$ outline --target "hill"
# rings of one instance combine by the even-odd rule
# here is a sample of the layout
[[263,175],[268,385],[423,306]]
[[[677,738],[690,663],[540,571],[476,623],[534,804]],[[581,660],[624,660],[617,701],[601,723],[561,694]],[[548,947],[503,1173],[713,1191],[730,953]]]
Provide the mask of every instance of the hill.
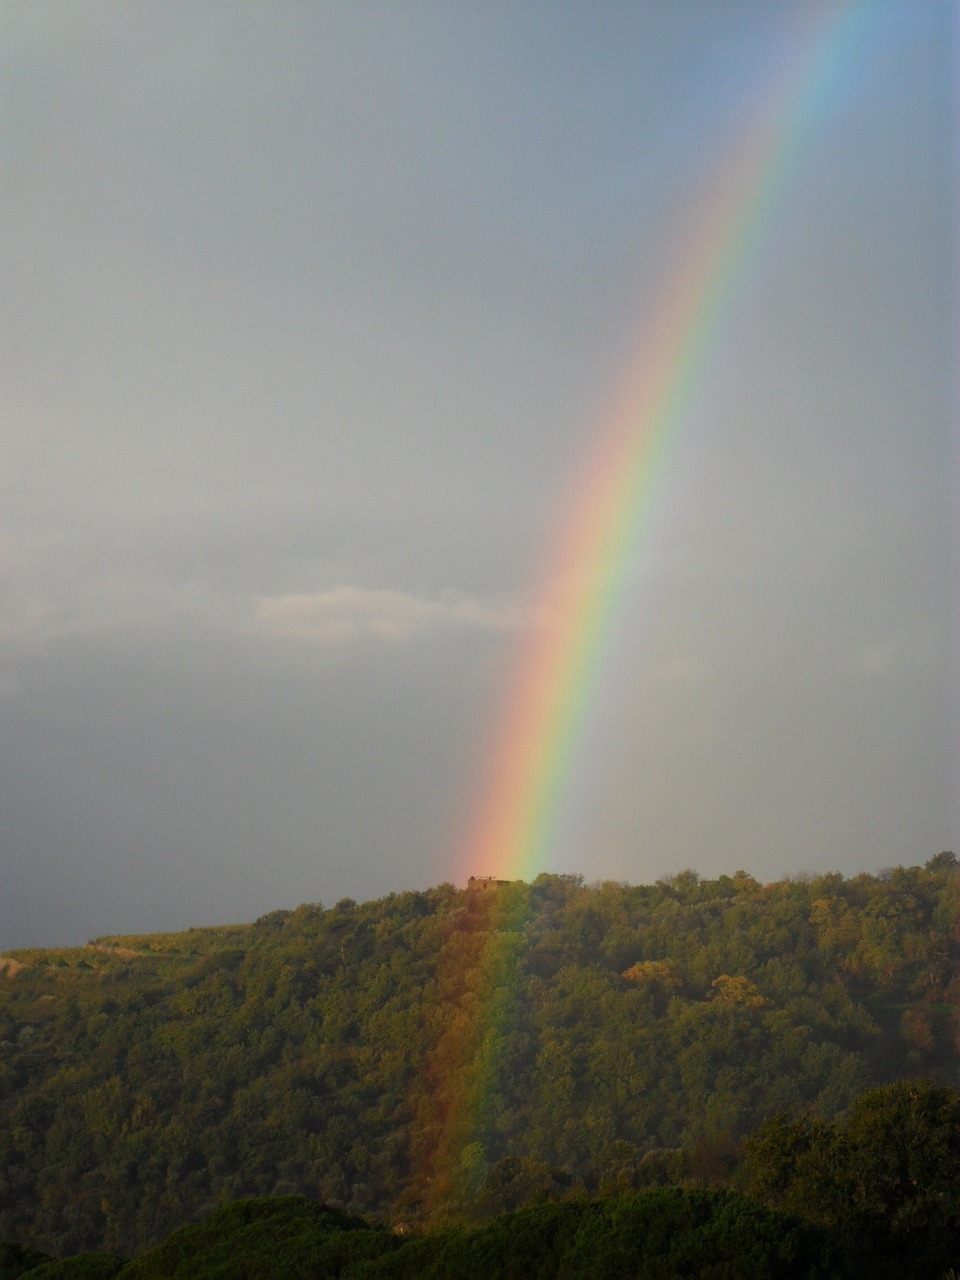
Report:
[[814,1280],[825,1275],[849,1275],[828,1232],[730,1193],[663,1191],[637,1196],[543,1206],[506,1215],[473,1231],[453,1228],[403,1238],[300,1197],[246,1200],[229,1204],[196,1225],[177,1230],[162,1244],[129,1263],[108,1255],[85,1255],[37,1263],[12,1257],[6,1270],[0,1244],[0,1280],[388,1280],[510,1280],[521,1273],[533,1280],[618,1280],[668,1280],[691,1274],[715,1280],[738,1280],[747,1273],[755,1280]]
[[919,1075],[955,1088],[960,1084],[960,871],[953,855],[941,854],[923,866],[849,878],[829,875],[762,885],[743,872],[708,882],[689,872],[652,886],[584,885],[578,877],[546,876],[481,892],[441,887],[358,904],[350,900],[271,913],[252,924],[163,935],[99,938],[82,948],[11,952],[0,963],[0,1236],[60,1255],[95,1249],[131,1256],[232,1198],[302,1194],[354,1214],[377,1214],[387,1223],[468,1222],[549,1198],[630,1191],[673,1183],[706,1188],[724,1183],[738,1160],[741,1139],[775,1115],[835,1118],[868,1087]]

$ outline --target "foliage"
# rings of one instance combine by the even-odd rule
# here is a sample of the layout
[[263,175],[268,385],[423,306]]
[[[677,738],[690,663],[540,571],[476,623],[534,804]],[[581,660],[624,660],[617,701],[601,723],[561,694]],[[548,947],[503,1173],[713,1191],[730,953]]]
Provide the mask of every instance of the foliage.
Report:
[[507,1280],[520,1275],[535,1280],[672,1280],[681,1275],[695,1275],[705,1280],[741,1280],[747,1274],[755,1280],[792,1280],[831,1274],[832,1251],[825,1231],[766,1209],[730,1192],[684,1191],[673,1189],[603,1200],[542,1205],[502,1217],[481,1228],[414,1240],[391,1256],[359,1270],[356,1277],[393,1277],[420,1280]]
[[930,1280],[945,1273],[960,1250],[960,1093],[925,1082],[903,1082],[867,1092],[837,1121],[773,1117],[748,1139],[739,1179],[749,1193],[674,1187],[589,1199],[553,1182],[556,1173],[529,1160],[507,1158],[490,1169],[481,1199],[488,1208],[506,1200],[539,1199],[538,1204],[503,1213],[478,1225],[392,1231],[301,1196],[250,1199],[226,1204],[194,1225],[181,1228],[131,1263],[98,1253],[32,1264],[39,1254],[18,1246],[3,1246],[4,1276],[41,1280],[328,1280],[474,1280],[478,1274],[490,1279],[573,1280],[601,1275],[607,1280],[669,1280],[690,1274],[706,1279],[848,1280],[867,1274],[886,1280]]
[[83,1257],[50,1263],[29,1274],[31,1280],[88,1276],[89,1280],[251,1280],[472,1280],[510,1280],[519,1275],[534,1280],[664,1280],[692,1274],[707,1280],[767,1280],[807,1280],[837,1273],[827,1232],[727,1192],[660,1190],[618,1198],[544,1205],[517,1211],[475,1228],[450,1228],[402,1238],[298,1197],[248,1200],[227,1206],[195,1226],[179,1230],[157,1248],[121,1269],[101,1272],[83,1269]]
[[381,1254],[393,1239],[384,1232],[371,1230],[365,1222],[328,1206],[297,1196],[272,1199],[252,1199],[229,1204],[197,1225],[181,1228],[156,1248],[128,1265],[120,1274],[120,1280],[285,1280],[298,1276],[321,1280],[328,1276],[338,1276],[346,1264]]
[[31,1247],[10,1241],[0,1241],[0,1280],[17,1280],[29,1271],[45,1262],[52,1260],[49,1255]]
[[301,1196],[390,1223],[469,1222],[525,1204],[628,1192],[683,1181],[689,1188],[721,1187],[729,1178],[743,1139],[776,1114],[811,1127],[790,1132],[798,1149],[871,1087],[921,1075],[939,1086],[960,1086],[960,866],[947,854],[926,864],[848,880],[834,874],[762,885],[742,871],[710,882],[691,871],[653,885],[585,884],[576,876],[546,876],[479,894],[443,886],[366,903],[309,904],[243,925],[137,937],[99,938],[83,948],[19,951],[0,961],[0,1235],[32,1241],[58,1256],[93,1248],[131,1256],[237,1198]]
[[23,1280],[115,1280],[125,1266],[125,1260],[114,1255],[100,1252],[86,1252],[69,1258],[51,1260],[23,1274]]
[[947,1268],[960,1252],[960,1094],[924,1081],[904,1081],[866,1093],[840,1118],[833,1122],[778,1117],[767,1122],[746,1142],[746,1156],[741,1174],[744,1185],[754,1194],[775,1205],[823,1222],[861,1263],[869,1258],[872,1275],[921,1280]]

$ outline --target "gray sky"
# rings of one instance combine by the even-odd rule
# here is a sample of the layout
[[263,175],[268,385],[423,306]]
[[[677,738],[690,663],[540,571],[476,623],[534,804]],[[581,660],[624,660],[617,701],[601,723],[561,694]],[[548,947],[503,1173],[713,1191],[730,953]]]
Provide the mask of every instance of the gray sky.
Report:
[[[484,3],[115,3],[3,0],[0,59],[3,140],[0,440],[0,948],[254,918],[273,908],[372,896],[450,879],[511,663],[533,621],[530,602],[549,537],[697,209],[696,193],[749,122],[819,6],[804,2]],[[569,788],[573,815],[548,869],[642,883],[691,865],[710,877],[743,867],[764,880],[808,870],[872,871],[958,847],[958,778],[955,5],[906,0],[878,6],[782,185],[688,418],[669,447]]]

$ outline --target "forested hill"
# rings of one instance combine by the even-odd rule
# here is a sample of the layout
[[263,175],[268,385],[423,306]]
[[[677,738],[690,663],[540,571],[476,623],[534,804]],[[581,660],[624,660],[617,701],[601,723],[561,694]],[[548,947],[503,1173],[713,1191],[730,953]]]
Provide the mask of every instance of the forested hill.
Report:
[[848,879],[832,875],[762,885],[743,872],[706,882],[690,871],[650,886],[584,885],[578,877],[545,876],[482,893],[443,886],[359,905],[350,900],[271,913],[252,924],[164,935],[101,938],[80,949],[12,952],[0,964],[0,1238],[27,1240],[58,1254],[99,1247],[132,1255],[232,1197],[302,1193],[346,1210],[416,1223],[449,1215],[469,1220],[574,1188],[598,1195],[662,1183],[721,1183],[736,1160],[738,1140],[774,1113],[837,1115],[869,1086],[918,1075],[958,1088],[960,1079],[960,868],[952,854],[939,854],[925,865]]

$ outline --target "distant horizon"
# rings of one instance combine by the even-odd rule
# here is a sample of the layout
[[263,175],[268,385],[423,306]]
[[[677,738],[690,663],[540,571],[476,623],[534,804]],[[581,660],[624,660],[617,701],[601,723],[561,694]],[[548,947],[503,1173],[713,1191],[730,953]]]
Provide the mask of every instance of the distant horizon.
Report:
[[[57,942],[0,948],[0,958],[17,951],[46,950],[80,950],[106,942],[152,937],[171,937],[192,932],[227,931],[254,927],[259,921],[278,914],[292,915],[302,907],[311,907],[330,912],[347,902],[359,907],[383,901],[389,897],[431,892],[448,886],[461,893],[470,891],[469,883],[458,885],[448,880],[429,885],[401,889],[359,900],[346,896],[335,901],[305,900],[290,906],[276,906],[249,920],[195,922],[180,928],[162,928],[102,933],[74,943]],[[709,877],[701,875],[694,867],[682,868],[647,883],[604,878],[587,881],[580,872],[541,872],[532,880],[498,880],[494,877],[469,877],[478,880],[494,880],[498,885],[532,887],[541,877],[580,881],[582,889],[593,890],[610,883],[625,888],[651,888],[694,875],[698,883],[710,884],[743,876],[762,888],[787,883],[803,883],[839,875],[847,882],[861,876],[879,880],[897,870],[929,870],[936,859],[945,856],[956,857],[952,850],[943,850],[920,863],[891,865],[873,870],[866,869],[847,875],[835,870],[801,871],[769,880],[761,880],[743,868]]]

